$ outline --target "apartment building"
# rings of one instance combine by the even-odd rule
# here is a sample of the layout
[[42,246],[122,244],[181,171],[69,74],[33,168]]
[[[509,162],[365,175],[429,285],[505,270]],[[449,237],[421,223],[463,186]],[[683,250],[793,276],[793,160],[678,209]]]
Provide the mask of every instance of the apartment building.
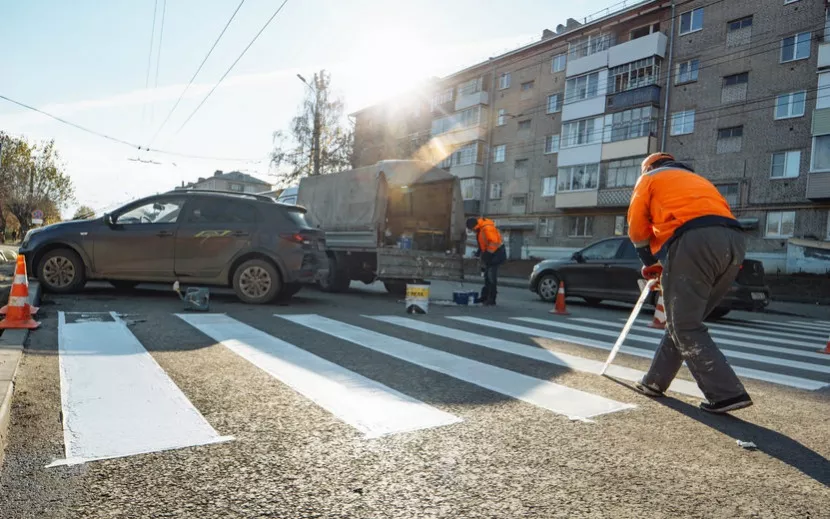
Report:
[[539,41],[431,82],[430,89],[356,112],[355,148],[360,166],[382,159],[417,157],[440,165],[461,178],[467,213],[492,216],[506,233],[511,258],[563,256],[600,238],[627,233],[625,215],[642,158],[652,152],[665,149],[714,182],[725,196],[750,236],[750,256],[763,260],[768,270],[785,270],[787,244],[791,237],[830,242],[830,42],[826,3],[818,0],[654,0],[635,3],[614,13],[580,22],[571,19],[553,31],[545,30]]
[[226,191],[242,193],[260,193],[269,192],[272,186],[266,182],[244,173],[237,171],[225,173],[218,169],[211,177],[204,178],[200,177],[196,181],[178,186],[174,189],[194,189],[218,191]]

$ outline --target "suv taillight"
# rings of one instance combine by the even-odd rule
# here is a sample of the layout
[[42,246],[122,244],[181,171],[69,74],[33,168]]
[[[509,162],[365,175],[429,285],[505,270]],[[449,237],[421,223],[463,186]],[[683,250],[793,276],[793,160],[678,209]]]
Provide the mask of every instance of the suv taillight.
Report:
[[280,234],[281,238],[290,242],[302,245],[310,245],[311,241],[306,237],[299,233],[286,233],[284,234]]

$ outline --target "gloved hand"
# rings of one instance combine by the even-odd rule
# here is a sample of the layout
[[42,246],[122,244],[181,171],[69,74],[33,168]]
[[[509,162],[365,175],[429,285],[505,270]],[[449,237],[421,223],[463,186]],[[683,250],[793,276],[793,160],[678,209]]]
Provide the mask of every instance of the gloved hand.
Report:
[[658,281],[661,276],[663,271],[663,267],[660,263],[656,263],[650,266],[646,266],[642,267],[641,271],[641,275],[646,279],[658,279]]
[[474,257],[479,258],[481,255],[481,249],[477,249],[473,254]]

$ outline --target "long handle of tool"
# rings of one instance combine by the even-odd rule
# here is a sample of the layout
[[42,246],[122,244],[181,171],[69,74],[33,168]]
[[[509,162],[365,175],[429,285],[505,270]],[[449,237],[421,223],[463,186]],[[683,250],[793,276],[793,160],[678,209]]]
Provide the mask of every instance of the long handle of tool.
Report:
[[606,370],[614,359],[635,321],[641,310],[646,298],[658,280],[655,278],[653,279],[649,279],[642,291],[633,310],[622,331],[611,351],[599,375],[604,375]]

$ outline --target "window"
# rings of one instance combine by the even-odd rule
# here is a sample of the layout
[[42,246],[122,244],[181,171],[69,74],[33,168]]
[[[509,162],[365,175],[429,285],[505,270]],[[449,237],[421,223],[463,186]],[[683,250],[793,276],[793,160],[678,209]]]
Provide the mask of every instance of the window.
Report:
[[748,84],[748,72],[741,73],[723,77],[723,87],[742,84]]
[[490,200],[498,200],[502,198],[502,182],[495,182],[490,184]]
[[681,35],[697,31],[702,30],[703,26],[703,22],[704,8],[699,8],[694,10],[683,13],[680,16],[680,21],[679,34]]
[[805,114],[806,96],[806,91],[800,91],[779,95],[776,100],[775,115],[775,119],[782,119],[800,117]]
[[434,94],[432,99],[431,106],[431,111],[436,111],[438,107],[453,100],[453,96],[454,88],[449,88]]
[[560,142],[560,137],[557,133],[556,135],[550,135],[546,136],[545,141],[545,154],[551,154],[559,152]]
[[830,211],[828,211],[827,226],[826,238],[829,242],[830,240]]
[[738,127],[733,127],[718,129],[716,146],[718,154],[727,153],[736,153],[741,151],[742,145],[743,126],[736,126]]
[[493,163],[502,163],[505,161],[506,153],[506,145],[503,144],[501,145],[494,146],[493,151]]
[[523,121],[519,121],[517,127],[518,132],[530,132],[531,128],[531,121],[532,120],[528,119]]
[[647,36],[653,33],[659,32],[660,26],[659,22],[651,24],[630,31],[630,40],[633,40]]
[[[818,85],[816,100],[816,109],[830,108],[830,72],[824,72],[819,74]],[[830,38],[830,30],[828,30],[828,38]]]
[[636,183],[641,171],[641,166],[642,160],[646,157],[638,157],[619,160],[609,162],[607,166],[606,187],[610,188],[633,187]]
[[655,84],[659,76],[661,60],[655,57],[650,57],[638,61],[618,66],[609,70],[609,86],[608,93],[612,94]]
[[499,77],[498,88],[501,89],[505,89],[509,88],[511,80],[511,75],[508,71],[508,73],[502,73]]
[[558,173],[558,183],[557,188],[558,192],[584,191],[597,189],[598,185],[599,169],[599,164],[584,164],[580,165],[559,168]]
[[578,216],[576,217],[569,217],[569,237],[588,237],[592,236],[593,216]]
[[675,84],[698,81],[699,59],[694,59],[678,64],[677,67],[676,77]]
[[781,211],[779,212],[768,212],[767,215],[765,236],[769,238],[786,238],[794,236],[795,216],[795,211]]
[[548,238],[553,236],[554,232],[554,218],[540,218],[539,221],[538,233],[539,237]]
[[781,46],[781,63],[808,58],[810,56],[811,36],[811,32],[805,32],[790,37],[784,38]]
[[457,93],[458,97],[475,94],[482,91],[483,83],[483,78],[476,78],[460,84],[457,88]]
[[525,206],[526,204],[526,196],[524,195],[517,195],[519,196],[514,196],[511,201],[512,206],[515,207]]
[[784,4],[786,5],[787,4],[793,3],[798,1],[800,0],[784,0]]
[[596,34],[586,36],[570,42],[568,55],[569,59],[573,60],[589,56],[598,52],[605,51],[615,44],[613,35],[607,34]]
[[563,125],[563,141],[561,145],[564,148],[601,142],[602,138],[604,117],[600,116],[595,118],[587,119],[578,121],[568,122]]
[[210,199],[206,198],[197,200],[190,204],[186,214],[188,223],[222,224],[239,223],[253,223],[257,221],[257,212],[255,208],[247,203],[233,200],[228,200]]
[[724,128],[718,130],[718,139],[738,138],[742,137],[742,126],[737,126],[735,127]]
[[830,171],[830,135],[822,135],[813,137],[812,159],[811,164],[811,171]]
[[478,178],[467,178],[460,180],[460,186],[463,200],[481,200],[481,194],[482,180]]
[[557,94],[553,94],[548,96],[547,101],[547,113],[549,114],[553,113],[560,112],[562,108],[562,92]]
[[519,159],[514,162],[514,173],[517,178],[522,178],[527,177],[529,164],[529,159]]
[[505,122],[506,116],[506,109],[499,109],[498,111],[497,120],[497,124],[498,126],[502,126],[506,124]]
[[690,134],[694,132],[694,128],[695,110],[689,110],[687,111],[675,112],[671,114],[671,135],[679,135]]
[[480,124],[482,111],[480,106],[476,106],[462,111],[449,116],[433,119],[431,133],[434,136],[453,130],[457,130],[476,126]]
[[752,26],[753,18],[752,16],[747,16],[749,17],[742,18],[728,23],[728,31],[730,32],[735,31]]
[[233,183],[229,183],[228,186],[229,190],[233,192],[244,192],[244,186],[243,184]]
[[[614,236],[626,236],[628,232],[629,228],[626,215],[615,215]],[[633,244],[631,244],[631,252],[633,252],[636,258],[636,252],[634,251]],[[630,244],[630,241],[624,240],[624,246],[626,243]]]
[[115,223],[119,225],[136,224],[151,224],[174,223],[177,221],[179,214],[184,203],[184,199],[157,199],[150,202],[146,202],[141,205],[130,208],[125,212],[115,216]]
[[534,87],[534,81],[529,81],[521,84],[521,91],[528,91],[533,89]]
[[732,208],[739,206],[739,184],[735,183],[731,184],[722,184],[716,186],[718,190]]
[[553,57],[552,64],[552,73],[556,73],[565,70],[567,61],[567,54],[560,54]]
[[555,196],[556,192],[557,176],[549,176],[542,179],[543,183],[542,196],[547,197]]
[[455,166],[461,166],[474,164],[479,162],[479,143],[473,142],[460,147],[453,152],[442,161],[441,166],[443,168],[449,168]]
[[783,151],[774,153],[772,155],[771,178],[775,179],[786,178],[795,178],[799,176],[800,169],[801,151]]
[[657,110],[651,106],[646,106],[639,108],[633,109],[606,115],[604,119],[604,127],[603,142],[614,142],[648,136],[656,133],[657,123]]
[[583,249],[581,252],[582,257],[588,260],[610,260],[615,259],[619,250],[622,240],[614,239],[603,241]]
[[565,103],[570,103],[599,96],[599,71],[566,80]]

